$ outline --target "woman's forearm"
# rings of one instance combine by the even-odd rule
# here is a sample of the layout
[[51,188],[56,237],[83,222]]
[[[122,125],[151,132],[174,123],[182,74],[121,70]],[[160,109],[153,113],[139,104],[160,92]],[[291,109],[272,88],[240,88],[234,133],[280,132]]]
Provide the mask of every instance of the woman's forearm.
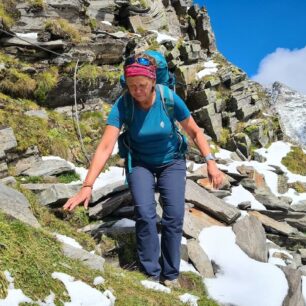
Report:
[[105,151],[98,148],[96,151],[92,160],[88,171],[85,179],[83,185],[92,186],[99,175],[103,169],[106,163],[110,156],[110,154]]
[[201,130],[199,129],[195,134],[195,136],[193,140],[198,148],[202,155],[202,156],[206,157],[207,155],[211,154],[210,145],[209,147],[208,141],[207,141],[205,136]]

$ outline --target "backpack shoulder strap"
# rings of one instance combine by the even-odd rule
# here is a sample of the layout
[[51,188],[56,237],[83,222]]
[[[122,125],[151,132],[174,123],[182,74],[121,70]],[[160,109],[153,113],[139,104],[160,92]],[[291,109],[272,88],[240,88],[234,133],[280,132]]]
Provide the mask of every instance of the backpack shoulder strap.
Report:
[[125,115],[125,120],[124,122],[125,128],[126,131],[130,125],[131,126],[133,120],[134,114],[134,102],[131,96],[126,92],[123,96],[124,107]]
[[162,84],[157,84],[157,88],[158,88],[160,93],[163,106],[164,109],[166,113],[173,123],[174,123],[174,101],[173,92],[166,86],[160,85]]

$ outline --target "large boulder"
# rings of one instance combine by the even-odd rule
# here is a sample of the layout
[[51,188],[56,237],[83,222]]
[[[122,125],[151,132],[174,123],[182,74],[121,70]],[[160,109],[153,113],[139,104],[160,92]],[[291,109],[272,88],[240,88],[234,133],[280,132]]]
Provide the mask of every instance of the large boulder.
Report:
[[6,214],[11,216],[15,218],[36,228],[40,227],[40,225],[30,209],[30,205],[28,201],[23,194],[18,191],[4,185],[0,182],[0,195],[1,193],[0,202],[0,210]]
[[211,194],[194,182],[190,180],[187,180],[186,185],[186,190],[185,197],[186,201],[191,203],[201,210],[209,214],[219,220],[229,224],[233,223],[241,214],[239,210],[235,207],[226,203],[222,200],[218,198]]
[[264,229],[261,223],[258,219],[253,216],[247,216],[237,221],[233,226],[233,230],[236,235],[236,242],[243,251],[250,257],[256,260],[263,262],[267,262],[267,254],[266,237]]

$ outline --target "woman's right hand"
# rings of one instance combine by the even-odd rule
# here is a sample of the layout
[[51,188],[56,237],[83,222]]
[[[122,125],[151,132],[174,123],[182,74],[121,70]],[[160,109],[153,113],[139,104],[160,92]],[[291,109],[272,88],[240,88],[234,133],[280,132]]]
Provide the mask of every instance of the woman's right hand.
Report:
[[91,198],[92,191],[92,187],[88,186],[89,187],[82,187],[80,191],[74,196],[69,199],[68,200],[64,205],[63,208],[65,210],[71,211],[77,206],[82,203],[84,203],[85,210],[86,209],[88,209],[89,202]]

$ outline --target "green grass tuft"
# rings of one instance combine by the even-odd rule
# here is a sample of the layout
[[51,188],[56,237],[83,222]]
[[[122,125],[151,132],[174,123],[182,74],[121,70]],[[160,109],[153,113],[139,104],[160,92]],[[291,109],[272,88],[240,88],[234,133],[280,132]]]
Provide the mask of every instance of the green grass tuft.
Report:
[[48,70],[38,74],[36,77],[37,83],[37,87],[34,93],[36,99],[40,102],[44,102],[47,97],[49,91],[55,87],[57,85],[59,76],[58,75],[58,70],[56,67],[52,67]]
[[0,72],[0,88],[3,92],[4,93],[9,95],[13,97],[17,97],[22,98],[32,97],[35,89],[36,87],[36,81],[30,77],[30,76],[25,73],[18,71],[18,69],[14,68],[8,68],[10,69],[6,69],[4,73]]
[[66,19],[60,18],[56,18],[58,19],[50,19],[46,21],[45,26],[45,30],[50,31],[54,36],[65,39],[77,44],[81,42],[82,38],[80,32],[76,29],[74,25],[70,24]]
[[282,164],[286,166],[288,170],[295,174],[306,175],[306,155],[300,147],[292,147],[291,151],[283,158],[282,159]]

